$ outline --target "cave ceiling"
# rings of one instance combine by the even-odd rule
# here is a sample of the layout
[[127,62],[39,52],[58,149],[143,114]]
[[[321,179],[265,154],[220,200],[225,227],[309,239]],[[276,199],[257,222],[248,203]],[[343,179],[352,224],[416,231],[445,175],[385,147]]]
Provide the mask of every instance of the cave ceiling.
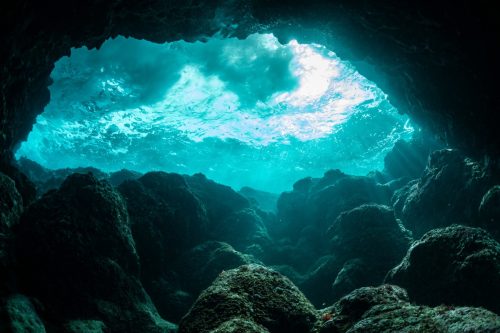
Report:
[[483,154],[498,155],[500,139],[496,133],[496,117],[499,99],[495,83],[500,73],[499,66],[500,22],[487,1],[402,2],[398,1],[277,1],[263,0],[205,1],[157,0],[135,1],[128,0],[52,1],[5,0],[0,3],[1,40],[0,59],[0,151],[3,161],[12,157],[11,153],[30,131],[37,115],[41,113],[49,101],[50,74],[56,61],[69,53],[72,47],[98,48],[105,40],[119,35],[158,42],[181,40],[192,41],[206,39],[216,33],[243,38],[255,32],[271,32],[284,42],[294,39],[304,42],[320,43],[335,51],[340,57],[352,62],[363,75],[373,81],[390,96],[391,102],[402,112],[407,113],[419,124],[450,145],[461,148],[471,154]]

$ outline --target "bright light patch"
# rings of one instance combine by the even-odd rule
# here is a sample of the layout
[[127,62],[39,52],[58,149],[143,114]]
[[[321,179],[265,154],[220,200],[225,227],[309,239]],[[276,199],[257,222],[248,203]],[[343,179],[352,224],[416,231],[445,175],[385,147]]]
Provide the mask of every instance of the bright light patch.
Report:
[[353,67],[322,46],[314,44],[300,44],[294,40],[282,46],[273,35],[251,35],[245,40],[213,38],[205,43],[174,42],[162,45],[131,39],[119,38],[106,42],[100,50],[74,49],[71,56],[60,60],[52,74],[51,102],[40,116],[26,143],[17,151],[17,156],[26,156],[50,168],[74,167],[91,165],[107,171],[127,168],[145,172],[154,169],[185,173],[203,172],[213,179],[236,187],[247,185],[274,191],[284,190],[301,177],[309,175],[317,176],[332,168],[340,168],[347,172],[362,174],[381,167],[385,153],[397,139],[409,137],[413,130],[388,102],[387,97],[376,85],[360,75]]

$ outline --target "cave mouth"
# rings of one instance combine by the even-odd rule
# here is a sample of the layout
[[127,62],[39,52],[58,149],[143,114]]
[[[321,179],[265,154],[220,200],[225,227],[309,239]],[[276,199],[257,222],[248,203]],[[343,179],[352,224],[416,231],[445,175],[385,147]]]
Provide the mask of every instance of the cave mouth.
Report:
[[247,186],[272,192],[288,190],[295,181],[306,176],[320,176],[329,169],[337,168],[354,175],[364,175],[371,171],[383,169],[383,158],[399,139],[410,139],[413,131],[408,118],[398,113],[388,100],[388,96],[373,83],[359,74],[351,64],[338,58],[334,52],[318,44],[301,44],[295,40],[282,45],[273,34],[253,34],[244,39],[213,37],[204,42],[189,42],[181,41],[159,44],[146,41],[120,37],[106,41],[100,49],[72,48],[71,55],[60,59],[52,72],[51,101],[37,120],[28,138],[15,153],[17,158],[26,157],[49,169],[72,168],[91,166],[109,172],[126,169],[142,172],[157,170],[184,174],[203,173],[213,180],[237,188]]

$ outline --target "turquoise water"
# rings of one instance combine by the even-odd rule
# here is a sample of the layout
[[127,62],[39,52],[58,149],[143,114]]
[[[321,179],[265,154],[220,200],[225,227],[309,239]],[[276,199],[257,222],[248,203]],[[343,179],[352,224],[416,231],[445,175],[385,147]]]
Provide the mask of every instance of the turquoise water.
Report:
[[58,60],[52,73],[51,102],[40,116],[28,138],[17,151],[17,157],[25,156],[50,169],[85,166],[93,166],[108,172],[125,168],[142,172],[157,170],[190,174],[200,172],[217,181],[238,188],[245,186],[275,192],[289,189],[294,182],[304,176],[320,176],[328,169],[339,168],[345,172],[360,175],[383,167],[383,157],[399,138],[410,139],[413,129],[406,116],[400,115],[377,86],[359,74],[353,66],[322,46],[313,44],[299,44],[296,40],[282,46],[272,34],[254,34],[243,40],[215,37],[205,42],[188,43],[183,41],[161,44],[120,37],[106,42],[99,50],[73,49],[70,56]]

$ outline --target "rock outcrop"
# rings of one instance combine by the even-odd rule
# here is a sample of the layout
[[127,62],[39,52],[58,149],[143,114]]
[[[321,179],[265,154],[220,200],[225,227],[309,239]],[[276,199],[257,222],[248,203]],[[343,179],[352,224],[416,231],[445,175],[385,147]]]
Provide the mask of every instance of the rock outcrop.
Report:
[[424,304],[433,306],[443,304],[449,305],[480,306],[500,314],[500,283],[500,245],[483,229],[454,225],[446,228],[433,230],[427,233],[418,241],[413,244],[400,264],[389,272],[385,282],[399,285],[407,289],[410,299],[419,304]]
[[139,261],[130,229],[128,215],[122,198],[108,183],[98,180],[90,174],[74,174],[66,179],[59,190],[49,192],[25,211],[16,230],[17,267],[20,289],[27,294],[37,298],[46,305],[44,318],[57,326],[63,325],[66,318],[99,319],[105,323],[109,332],[137,331],[152,332],[164,332],[169,325],[159,317],[154,306],[139,281]]
[[179,333],[203,333],[218,329],[224,331],[225,327],[237,324],[241,326],[251,326],[253,331],[260,332],[282,333],[289,332],[309,332],[316,320],[317,315],[315,309],[304,296],[287,278],[276,272],[259,265],[245,265],[238,268],[221,273],[211,286],[202,293],[189,312],[182,320],[179,325]]

